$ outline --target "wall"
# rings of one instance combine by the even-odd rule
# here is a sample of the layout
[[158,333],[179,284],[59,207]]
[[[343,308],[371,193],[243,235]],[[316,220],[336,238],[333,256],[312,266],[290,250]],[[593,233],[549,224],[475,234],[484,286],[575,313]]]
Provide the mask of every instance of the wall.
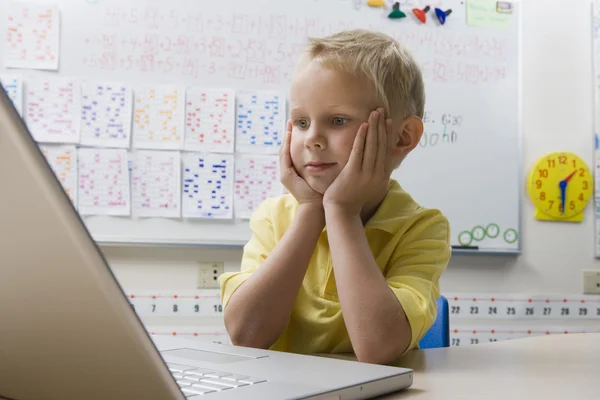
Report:
[[[549,151],[561,150],[574,151],[591,164],[593,153],[593,137],[591,27],[591,9],[589,0],[573,0],[566,9],[564,1],[552,0],[523,0],[522,62],[523,176],[538,157]],[[582,268],[600,268],[600,262],[594,259],[594,227],[592,206],[586,210],[584,222],[580,224],[558,224],[537,222],[533,218],[533,209],[523,191],[522,205],[522,254],[519,258],[498,256],[454,256],[442,280],[442,292],[550,293],[578,294],[582,292]],[[194,265],[196,261],[224,260],[228,270],[237,269],[242,249],[171,249],[116,247],[103,249],[117,276],[126,290],[155,289],[159,290],[194,289],[196,271]],[[514,182],[523,186],[525,182]]]
[[[591,21],[591,9],[589,0],[578,0],[567,3],[556,0],[523,0],[522,72],[523,150],[524,179],[527,169],[540,156],[549,151],[563,150],[575,152],[591,165],[593,154],[593,107]],[[600,263],[594,259],[594,218],[592,206],[587,208],[583,224],[564,224],[542,223],[534,220],[532,206],[523,193],[522,236],[523,255],[517,259],[480,257],[476,258],[455,257],[443,281],[443,290],[450,291],[518,292],[541,293],[582,293],[582,268],[600,268]]]

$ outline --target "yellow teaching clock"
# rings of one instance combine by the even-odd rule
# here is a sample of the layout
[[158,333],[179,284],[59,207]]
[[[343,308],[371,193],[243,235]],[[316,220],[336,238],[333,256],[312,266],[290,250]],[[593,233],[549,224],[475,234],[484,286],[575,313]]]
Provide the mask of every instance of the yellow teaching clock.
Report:
[[529,175],[528,188],[529,195],[536,208],[535,217],[540,220],[578,222],[583,221],[583,211],[592,197],[594,180],[593,174],[583,160],[575,154],[568,152],[553,152],[542,157],[532,168]]

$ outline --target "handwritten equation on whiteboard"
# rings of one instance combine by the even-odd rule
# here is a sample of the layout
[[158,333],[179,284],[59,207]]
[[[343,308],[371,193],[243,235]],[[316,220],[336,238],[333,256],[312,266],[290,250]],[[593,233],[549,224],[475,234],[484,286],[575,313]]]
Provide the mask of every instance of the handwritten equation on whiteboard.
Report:
[[78,169],[77,150],[75,146],[71,145],[40,145],[40,149],[51,167],[53,171],[75,208],[78,208]]
[[197,153],[186,153],[183,159],[183,178],[182,199],[183,207],[182,211],[183,217],[197,218],[231,219],[233,215],[232,197],[233,189],[233,155],[225,154]]
[[243,155],[241,154],[236,156],[235,165],[234,200],[234,209],[236,218],[245,219],[249,219],[257,207],[268,198],[278,196],[283,194],[283,188],[279,178],[278,168],[279,156],[253,155]]
[[22,116],[23,106],[23,80],[18,76],[3,74],[0,78],[0,82],[5,91],[15,107],[18,113]]
[[125,216],[130,215],[130,187],[127,150],[122,149],[79,148],[79,212],[83,215],[102,215]]
[[178,151],[142,150],[135,152],[132,171],[132,212],[134,216],[145,217],[157,217],[178,218],[181,214],[181,157]]
[[6,31],[6,42],[4,66],[8,68],[27,68],[51,70],[57,70],[59,59],[59,43],[60,29],[59,12],[56,7],[9,1]]
[[257,91],[243,90],[237,92],[236,135],[236,148],[239,153],[252,153],[277,154],[282,143],[285,132],[285,117],[286,113],[285,98],[283,94],[277,91]]
[[82,84],[81,138],[81,145],[104,147],[129,148],[130,143],[132,112],[132,90],[128,85],[121,83],[87,81]]
[[56,78],[54,79],[33,79],[28,82],[26,103],[25,118],[28,127],[35,140],[39,142],[58,143],[78,143],[80,136],[80,114],[81,108],[80,85],[75,80]]
[[[153,5],[133,7],[112,5],[102,8],[103,28],[102,33],[81,36],[82,44],[86,51],[81,53],[81,65],[89,69],[138,73],[149,72],[190,78],[229,79],[252,83],[255,87],[289,84],[298,56],[306,44],[306,37],[323,36],[346,29],[371,27],[369,19],[347,18],[337,15],[299,17],[259,9],[253,14],[241,12],[204,12],[188,8],[160,7]],[[507,79],[508,40],[494,32],[459,32],[437,29],[399,30],[393,25],[380,25],[376,28],[394,37],[407,46],[422,64],[424,77],[439,83],[497,84]]]
[[174,85],[146,85],[136,91],[134,109],[134,117],[133,140],[134,147],[142,149],[176,150],[182,148],[184,135],[185,88]]
[[186,120],[185,149],[192,151],[231,153],[234,151],[234,135],[235,101],[234,91],[230,89],[214,89],[192,88],[186,93]]

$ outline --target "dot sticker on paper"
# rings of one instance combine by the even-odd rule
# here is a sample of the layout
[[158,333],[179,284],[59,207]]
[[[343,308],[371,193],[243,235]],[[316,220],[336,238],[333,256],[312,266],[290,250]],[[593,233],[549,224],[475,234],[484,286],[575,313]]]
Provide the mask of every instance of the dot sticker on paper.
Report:
[[142,149],[175,150],[182,148],[184,135],[185,88],[173,85],[146,85],[136,92],[135,100],[133,138],[134,147]]
[[285,98],[280,92],[274,91],[251,91],[245,90],[237,92],[236,144],[237,152],[242,153],[277,154],[284,137],[285,129]]
[[190,218],[202,218],[231,219],[233,215],[232,199],[233,185],[233,155],[225,154],[195,153],[186,153],[183,160],[183,183],[182,194],[183,216]]
[[132,100],[133,94],[131,88],[126,84],[103,82],[85,82],[82,86],[81,140],[82,145],[102,147],[128,148],[130,144],[132,109]]
[[256,155],[237,155],[235,167],[234,200],[235,217],[242,219],[249,219],[257,207],[268,198],[277,196],[283,194],[283,186],[280,182],[278,164],[278,156]]
[[233,90],[227,89],[213,89],[191,88],[186,95],[186,129],[184,146],[186,150],[194,151],[211,152],[232,153],[234,149],[235,96]]

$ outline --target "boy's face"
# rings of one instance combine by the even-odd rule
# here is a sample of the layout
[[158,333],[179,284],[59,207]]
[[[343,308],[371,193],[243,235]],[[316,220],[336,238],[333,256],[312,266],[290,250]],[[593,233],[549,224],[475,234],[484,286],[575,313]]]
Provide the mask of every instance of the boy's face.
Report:
[[290,107],[293,126],[291,144],[291,159],[298,174],[317,192],[323,194],[343,169],[349,158],[360,124],[368,121],[369,114],[378,107],[384,106],[376,100],[373,91],[365,79],[354,77],[349,74],[324,67],[315,62],[310,62],[296,73],[292,82],[290,94]]

